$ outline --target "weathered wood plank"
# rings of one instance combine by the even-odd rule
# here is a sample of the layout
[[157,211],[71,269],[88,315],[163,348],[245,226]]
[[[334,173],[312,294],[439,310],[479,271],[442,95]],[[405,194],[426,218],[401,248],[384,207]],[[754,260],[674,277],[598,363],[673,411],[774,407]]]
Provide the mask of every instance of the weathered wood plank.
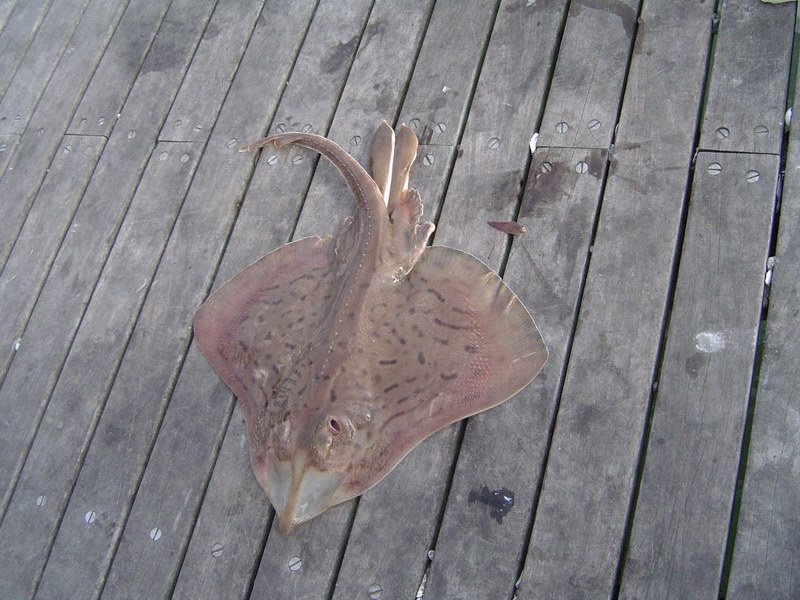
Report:
[[[398,113],[414,67],[415,60],[429,21],[433,3],[426,0],[408,0],[403,2],[377,2],[371,15],[354,64],[328,136],[347,149],[363,164],[368,164],[369,142],[382,118],[394,123]],[[336,567],[341,559],[356,502],[350,501],[332,509],[314,519],[288,536],[281,536],[273,523],[254,585],[254,596],[279,599],[330,595],[335,579]],[[329,164],[320,162],[309,190],[294,234],[295,240],[308,235],[328,233],[348,215],[353,214],[355,204],[350,193],[342,188],[341,177]],[[295,556],[301,557],[303,567],[301,572],[291,570],[287,567],[289,559]],[[335,203],[331,203],[331,190],[337,190]]]
[[[81,456],[91,437],[92,423],[96,421],[147,292],[147,284],[156,268],[189,184],[200,154],[199,148],[189,143],[165,143],[157,146],[92,297],[39,427],[0,529],[0,577],[0,596],[7,598],[26,598],[32,596],[46,563],[51,542],[54,537],[81,461]],[[74,594],[79,581],[61,580],[62,587]]]
[[[435,597],[481,598],[499,591],[511,596],[518,574],[530,518],[546,455],[550,425],[557,406],[561,381],[567,360],[605,172],[606,151],[542,147],[535,153],[518,221],[528,227],[528,234],[514,238],[504,278],[532,312],[548,346],[549,361],[534,383],[509,402],[469,419],[425,591]],[[508,496],[505,504],[491,506],[485,493]]]
[[5,172],[6,168],[9,164],[20,140],[20,136],[12,134],[0,134],[0,178]]
[[[218,115],[256,23],[253,13],[257,16],[264,4],[264,0],[239,0],[225,5],[224,19],[215,14],[215,18],[210,22],[180,91],[164,124],[159,139],[164,140],[206,142]],[[263,26],[266,16],[260,18]]]
[[[250,467],[245,429],[238,407],[229,425],[194,528],[173,596],[177,598],[246,598],[262,550],[272,510]],[[324,133],[328,130],[371,8],[371,1],[349,3],[345,10],[339,2],[325,0],[319,5],[270,130],[301,129],[307,125],[315,131]],[[215,281],[217,287],[266,252],[288,241],[315,167],[313,159],[292,164],[290,154],[282,154],[272,167],[263,159],[257,168]],[[232,397],[194,347],[188,357],[171,404],[192,406],[198,402],[219,407],[231,406]],[[223,413],[216,412],[204,426],[205,436],[223,426]],[[252,127],[251,136],[256,138],[262,130]],[[211,548],[223,546],[212,555]]]
[[55,258],[106,142],[104,138],[81,136],[66,136],[51,166],[39,193],[39,199],[34,205],[16,242],[0,278],[0,340],[5,340],[13,351],[17,338],[21,340],[26,325]]
[[[31,44],[39,27],[46,16],[53,0],[31,0],[16,3],[5,26],[0,34],[0,97],[5,93],[14,75],[16,68],[23,59],[28,48]],[[0,126],[5,128],[6,123],[2,122]]]
[[[148,24],[154,29],[169,4],[168,0],[132,0],[123,16],[124,3],[104,3],[108,7],[116,7],[116,11],[96,10],[81,21],[75,35],[74,51],[63,56],[31,118],[26,131],[0,183],[0,201],[4,217],[0,222],[0,266],[4,263],[44,177],[47,169],[60,144],[73,113],[91,79],[101,86],[111,87],[120,83],[116,77],[108,79],[109,71],[101,69],[109,53],[103,54],[111,39],[109,49],[134,50],[136,46],[131,44],[131,37],[146,33]],[[160,15],[154,24],[147,16],[151,10]],[[128,90],[136,75],[136,70],[129,74]],[[102,66],[93,78],[94,68],[99,61]]]
[[777,5],[747,0],[726,0],[721,6],[719,27],[702,130],[700,149],[729,151],[780,153],[782,138],[788,76],[790,68],[796,3]]
[[7,123],[12,126],[7,128],[8,133],[22,134],[33,111],[59,61],[80,21],[90,0],[60,0],[52,5],[36,34],[25,55],[16,70],[13,78],[4,94],[0,103],[0,123]]
[[547,100],[547,107],[540,127],[538,144],[545,146],[608,148],[612,141],[635,29],[639,0],[624,0],[617,2],[599,2],[595,0],[586,0],[571,4]]
[[[302,7],[287,3],[269,4],[264,25],[257,28],[250,45],[252,52],[229,95],[160,263],[125,353],[83,465],[42,582],[42,589],[58,590],[65,579],[86,595],[97,594],[102,588],[146,462],[190,338],[190,318],[204,296],[248,180],[253,161],[237,150],[253,118],[248,109],[256,110],[265,125],[276,105],[305,30],[314,3]],[[157,594],[153,581],[169,590],[173,581],[147,572],[147,562],[137,561],[134,569],[141,578],[135,583]],[[214,441],[182,431],[169,442],[182,445],[188,437],[205,448]],[[86,501],[96,511],[98,527],[85,530]],[[111,567],[111,582],[105,592],[117,598],[120,572]],[[180,564],[163,559],[151,568],[170,572]],[[213,18],[225,19],[226,6],[219,6]],[[193,460],[195,456],[184,447],[186,460]],[[124,538],[119,546],[123,552],[128,544]],[[145,595],[130,591],[133,597]],[[132,404],[132,397],[143,400]],[[122,443],[126,452],[117,451]],[[180,418],[185,426],[185,411]]]
[[[413,598],[419,584],[438,522],[458,433],[458,427],[451,427],[425,441],[376,487],[360,499],[336,582],[334,598],[366,597],[370,586],[380,585],[385,597]],[[468,111],[498,8],[499,3],[472,2],[468,3],[440,3],[434,8],[402,107],[399,123],[409,122],[423,142],[409,182],[420,192],[426,217],[433,218],[439,213]]]
[[169,1],[131,0],[94,75],[80,98],[76,109],[70,115],[69,133],[78,134],[109,136],[137,77],[151,72],[156,73],[171,66],[170,58],[164,58],[159,62],[150,60],[144,65],[146,59],[152,51],[156,35],[163,39],[173,35],[173,31],[164,20],[170,5]]
[[636,38],[613,159],[611,163],[591,259],[547,465],[522,578],[521,588],[542,597],[594,598],[611,596],[658,354],[684,200],[685,188],[699,116],[713,5],[687,1],[667,3],[645,3]]
[[[800,450],[800,402],[797,358],[800,354],[800,313],[797,300],[800,296],[800,147],[800,126],[791,130],[777,241],[776,258],[771,285],[762,362],[758,381],[742,496],[727,592],[727,597],[732,600],[768,598],[793,598],[800,595],[800,570],[796,561],[800,553],[800,476],[797,467]],[[800,94],[795,94],[794,115],[800,114]]]
[[[0,409],[6,418],[0,422],[0,481],[3,498],[0,507],[5,508],[26,453],[32,439],[97,279],[155,144],[155,139],[193,53],[196,44],[213,8],[214,0],[197,1],[181,0],[172,4],[166,23],[175,39],[168,39],[155,45],[148,61],[163,61],[165,55],[169,55],[170,67],[158,72],[151,71],[138,79],[126,105],[124,121],[136,124],[137,135],[130,139],[126,127],[116,129],[108,142],[36,305],[18,352],[0,391]],[[0,347],[4,358],[13,349],[4,345]],[[21,397],[33,399],[24,403],[18,402]]]
[[12,12],[17,0],[0,0],[0,31],[5,26]]
[[703,152],[698,155],[678,276],[644,466],[624,570],[620,598],[717,598],[724,558],[761,315],[765,265],[768,256],[779,156]]

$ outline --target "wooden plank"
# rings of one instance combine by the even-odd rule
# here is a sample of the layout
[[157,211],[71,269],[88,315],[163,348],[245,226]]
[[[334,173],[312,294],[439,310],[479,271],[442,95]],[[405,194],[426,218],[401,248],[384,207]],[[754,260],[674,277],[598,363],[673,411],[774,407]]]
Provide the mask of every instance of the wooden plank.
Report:
[[699,116],[713,5],[687,1],[645,4],[637,33],[615,149],[604,197],[565,382],[520,587],[542,597],[590,598],[611,597],[658,355],[684,201],[685,189]]
[[[438,526],[459,434],[459,426],[452,426],[426,440],[408,456],[377,486],[360,499],[344,558],[340,566],[334,598],[364,597],[372,586],[378,586],[390,597],[412,598],[416,593]],[[489,35],[496,36],[498,30],[508,30],[510,20],[520,19],[514,4],[501,5],[498,13],[486,6],[466,6],[462,4],[436,8],[434,12],[400,118],[416,124],[422,144],[419,154],[428,160],[417,161],[411,181],[422,195],[426,213],[438,215],[446,187],[458,190],[458,184],[449,178],[456,156],[456,144],[462,136],[472,93],[480,96],[497,87],[496,71],[497,49],[489,46],[486,62],[481,69],[481,57],[489,43]],[[524,18],[541,22],[545,31],[555,24],[550,42],[555,41],[559,20],[557,12],[530,13]],[[525,121],[538,100],[533,95],[514,118]],[[530,51],[535,55],[547,51],[538,45]],[[531,64],[523,60],[517,67],[522,72]],[[496,100],[499,105],[509,99],[498,93]],[[514,45],[504,48],[502,52],[515,53]],[[546,46],[548,38],[543,36],[539,44]],[[520,158],[523,164],[528,157],[525,152]],[[459,197],[456,190],[448,198]],[[453,62],[444,69],[442,62]],[[518,72],[505,77],[522,76]],[[484,221],[477,227],[488,227]],[[478,70],[483,74],[477,82]],[[520,36],[515,43],[524,43]]]
[[780,153],[782,139],[787,88],[791,59],[796,3],[777,5],[747,0],[726,0],[722,6],[701,138],[700,148],[725,151]]
[[21,340],[26,325],[65,235],[107,140],[102,138],[82,136],[66,136],[56,156],[39,193],[39,201],[33,206],[0,278],[0,340],[7,340],[13,352],[17,340]]
[[718,597],[760,322],[765,268],[768,253],[779,161],[779,156],[704,152],[698,155],[678,276],[644,464],[619,598],[661,598]]
[[16,3],[16,0],[0,0],[0,31],[5,26],[11,14]]
[[[85,308],[155,143],[156,137],[214,4],[213,0],[203,3],[187,0],[173,2],[167,22],[181,43],[165,38],[155,46],[148,60],[161,61],[168,55],[171,67],[159,72],[159,76],[147,75],[138,79],[126,106],[126,119],[135,124],[137,135],[130,139],[124,125],[112,134],[46,282],[12,365],[0,390],[0,407],[8,419],[0,422],[0,481],[3,497],[1,507],[5,509],[26,453],[42,415]],[[2,345],[0,349],[4,356],[13,349]],[[22,397],[35,399],[24,403],[18,401]]]
[[[368,164],[369,141],[382,118],[393,123],[398,113],[414,67],[416,55],[426,31],[433,6],[433,2],[408,0],[403,2],[377,2],[373,10],[358,53],[328,136],[347,149],[362,164]],[[287,599],[330,595],[335,581],[337,567],[344,549],[356,501],[350,501],[325,512],[288,536],[281,536],[273,522],[254,585],[253,596]],[[351,194],[338,192],[335,205],[330,202],[331,190],[342,190],[341,177],[330,165],[320,162],[309,190],[294,234],[295,240],[308,235],[330,233],[334,226],[355,210]],[[291,571],[287,565],[291,557],[301,557],[302,571]],[[380,35],[384,28],[393,35]],[[392,79],[387,80],[385,72],[392,73]],[[382,83],[376,90],[374,82]]]
[[[797,302],[800,292],[800,136],[800,126],[791,129],[777,239],[776,259],[771,283],[762,362],[758,380],[740,510],[736,529],[727,595],[732,600],[767,598],[792,598],[800,595],[800,570],[796,564],[800,553],[800,473],[796,467],[800,450],[800,398],[798,392],[797,358],[800,354],[800,313]],[[794,115],[800,114],[800,94],[795,93]]]
[[[162,16],[169,0],[132,0],[124,14],[125,1],[111,3],[95,0],[108,8],[89,11],[76,30],[74,50],[63,56],[31,118],[26,131],[0,183],[0,202],[4,217],[0,222],[0,265],[4,264],[14,240],[34,199],[52,159],[60,144],[70,119],[90,79],[101,85],[112,86],[121,83],[116,77],[109,79],[107,70],[101,70],[109,54],[103,52],[111,39],[109,50],[123,46],[122,51],[136,49],[130,37],[147,31],[146,27],[151,23],[154,30],[161,17],[152,24],[149,15],[151,10]],[[102,58],[101,69],[92,79],[94,68]],[[130,76],[130,81],[135,80],[135,70]]]
[[79,23],[90,0],[62,0],[54,3],[39,28],[23,59],[18,66],[14,76],[0,102],[0,123],[12,123],[14,128],[8,132],[21,134],[59,61],[71,40],[72,35]]
[[[264,0],[241,0],[225,6],[224,16],[215,14],[206,31],[181,89],[163,126],[159,139],[164,140],[206,142],[218,115],[256,23],[253,11],[257,17],[263,5]],[[262,15],[259,22],[263,26],[268,15]]]
[[[54,537],[81,461],[81,456],[91,436],[91,423],[96,421],[147,292],[147,284],[156,268],[198,161],[201,148],[189,143],[163,143],[157,146],[93,295],[34,440],[0,529],[0,539],[7,540],[0,547],[0,596],[10,598],[31,597],[46,563],[51,542]],[[76,586],[68,579],[60,583],[73,594]]]
[[[229,425],[194,527],[173,596],[177,598],[246,598],[260,557],[272,511],[264,492],[255,479],[250,466],[244,427],[238,407]],[[346,9],[338,2],[327,0],[319,4],[271,128],[300,129],[309,124],[313,131],[324,132],[328,130],[371,8],[372,2],[348,3]],[[257,168],[215,281],[217,287],[266,252],[288,241],[306,189],[314,172],[314,161],[308,159],[294,165],[290,154],[284,154],[273,167],[262,159]],[[216,408],[202,428],[201,438],[212,436],[224,423],[224,412],[233,402],[230,394],[193,345],[170,405],[193,406],[198,403]],[[252,127],[251,137],[257,137],[262,131]],[[214,459],[204,447],[203,453]]]
[[169,1],[130,0],[130,4],[123,17],[94,75],[85,90],[76,109],[70,115],[71,120],[67,132],[74,134],[97,135],[109,136],[137,77],[151,72],[156,74],[171,65],[169,58],[160,62],[148,60],[148,65],[144,66],[145,60],[150,55],[156,36],[164,38],[172,35],[171,25],[163,23],[170,5]]
[[20,136],[12,134],[0,134],[0,178],[5,172],[6,168],[10,162],[20,140]]
[[[28,0],[16,4],[9,17],[6,25],[0,33],[0,96],[4,95],[18,66],[32,42],[39,27],[46,16],[53,0]],[[9,123],[0,121],[0,127],[5,128]]]
[[[215,129],[160,264],[121,363],[68,506],[40,589],[58,590],[65,580],[72,582],[71,587],[92,595],[102,589],[145,465],[190,338],[190,318],[205,294],[252,169],[253,159],[237,150],[252,123],[251,109],[259,114],[265,127],[284,86],[314,6],[310,1],[304,8],[287,2],[268,5],[265,24],[257,28],[250,46],[251,54],[236,80]],[[136,583],[156,591],[147,569],[178,567],[162,556],[152,567],[139,560],[137,573],[143,578]],[[105,591],[116,598],[120,573],[111,568],[111,583]],[[95,510],[98,527],[85,529],[85,512]],[[184,430],[169,442],[181,445],[189,434]],[[171,587],[173,579],[154,576],[161,586]],[[224,20],[226,8],[220,6],[214,16]],[[150,399],[142,404],[131,404],[131,397]],[[206,438],[197,437],[196,444],[214,444]],[[124,454],[117,451],[121,442],[126,446]]]
[[538,145],[553,146],[595,148],[608,148],[612,142],[635,29],[640,0],[625,0],[611,3],[589,0],[571,4],[547,100],[547,107],[539,129]]

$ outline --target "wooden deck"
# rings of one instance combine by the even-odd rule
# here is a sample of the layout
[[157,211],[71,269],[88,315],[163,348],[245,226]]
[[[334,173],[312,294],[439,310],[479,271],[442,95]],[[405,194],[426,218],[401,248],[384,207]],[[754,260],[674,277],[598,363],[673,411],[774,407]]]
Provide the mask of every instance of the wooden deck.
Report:
[[[800,234],[800,126],[784,134],[784,112],[792,101],[795,4],[768,5],[755,0],[438,0],[0,0],[0,598],[202,598],[428,600],[651,598],[797,599],[800,595]],[[258,257],[292,239],[328,232],[355,207],[335,170],[304,151],[241,155],[236,148],[269,132],[300,130],[329,135],[365,164],[371,135],[381,120],[414,126],[422,145],[411,177],[437,227],[434,243],[466,249],[500,272],[533,313],[550,350],[549,364],[529,388],[497,408],[450,427],[424,441],[379,486],[282,537],[249,465],[242,414],[192,342],[191,317],[209,292]],[[516,219],[529,233],[512,240],[485,222]]]

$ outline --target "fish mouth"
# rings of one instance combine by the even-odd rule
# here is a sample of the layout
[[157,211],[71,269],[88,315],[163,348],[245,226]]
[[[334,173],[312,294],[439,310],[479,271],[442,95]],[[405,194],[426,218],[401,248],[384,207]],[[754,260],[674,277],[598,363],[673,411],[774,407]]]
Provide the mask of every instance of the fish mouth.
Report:
[[258,478],[277,513],[279,531],[285,536],[299,524],[309,520],[318,515],[337,502],[334,497],[346,479],[346,475],[332,470],[321,471],[301,458],[292,462],[269,461]]

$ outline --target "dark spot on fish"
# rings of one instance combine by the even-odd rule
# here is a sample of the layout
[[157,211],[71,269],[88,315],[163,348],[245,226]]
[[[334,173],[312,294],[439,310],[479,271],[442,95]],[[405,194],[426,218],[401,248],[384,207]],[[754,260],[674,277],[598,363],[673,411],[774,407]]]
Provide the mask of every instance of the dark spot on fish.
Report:
[[304,293],[301,297],[300,295],[299,301],[305,301],[307,297],[306,293],[305,295]]
[[419,352],[417,358],[419,364],[424,365],[426,364],[426,359],[423,353],[421,352]]
[[506,488],[502,488],[497,490],[490,490],[485,486],[481,486],[480,490],[471,490],[468,497],[468,501],[472,503],[478,502],[487,506],[490,510],[489,514],[499,525],[505,516],[514,506],[514,493]]
[[272,369],[275,374],[278,375],[280,374],[279,370],[276,365],[272,365]]
[[470,327],[457,325],[443,321],[438,318],[434,318],[434,323],[440,326],[445,327],[456,330],[468,329]]
[[402,345],[406,345],[407,341],[403,337],[399,337],[398,340],[398,342]]
[[332,403],[337,401],[337,397],[336,393],[334,389],[331,389],[330,394],[330,400]]
[[466,352],[473,354],[477,353],[477,347],[472,345],[466,345],[464,348]]
[[397,404],[399,404],[403,403],[409,399],[409,397],[407,396],[403,396],[403,397],[398,400],[397,399]]
[[413,376],[408,378],[405,380],[405,383],[412,383],[417,380],[417,376]]
[[382,365],[393,365],[397,363],[397,359],[388,359],[386,360],[379,360],[379,364]]
[[290,281],[289,284],[292,285],[299,281],[301,281],[307,279],[315,279],[314,276],[307,274],[303,274]]
[[415,306],[414,308],[413,306],[409,308],[408,312],[413,315],[414,313],[415,315],[416,311]]
[[445,374],[443,373],[439,375],[443,380],[448,381],[455,379],[458,375],[457,373]]
[[440,344],[445,346],[449,345],[449,341],[445,339],[436,337],[437,336],[433,336],[433,339]]
[[427,290],[426,291],[434,295],[440,302],[444,303],[445,301],[444,297],[437,291],[435,289],[431,288],[427,288]]
[[459,314],[465,315],[469,314],[468,311],[461,309],[456,306],[453,306],[451,307],[453,311]]
[[265,317],[263,315],[259,315],[257,318],[257,319],[259,323],[263,323],[265,321]]
[[387,393],[399,387],[399,384],[395,383],[391,385],[385,388],[384,387],[383,393]]

